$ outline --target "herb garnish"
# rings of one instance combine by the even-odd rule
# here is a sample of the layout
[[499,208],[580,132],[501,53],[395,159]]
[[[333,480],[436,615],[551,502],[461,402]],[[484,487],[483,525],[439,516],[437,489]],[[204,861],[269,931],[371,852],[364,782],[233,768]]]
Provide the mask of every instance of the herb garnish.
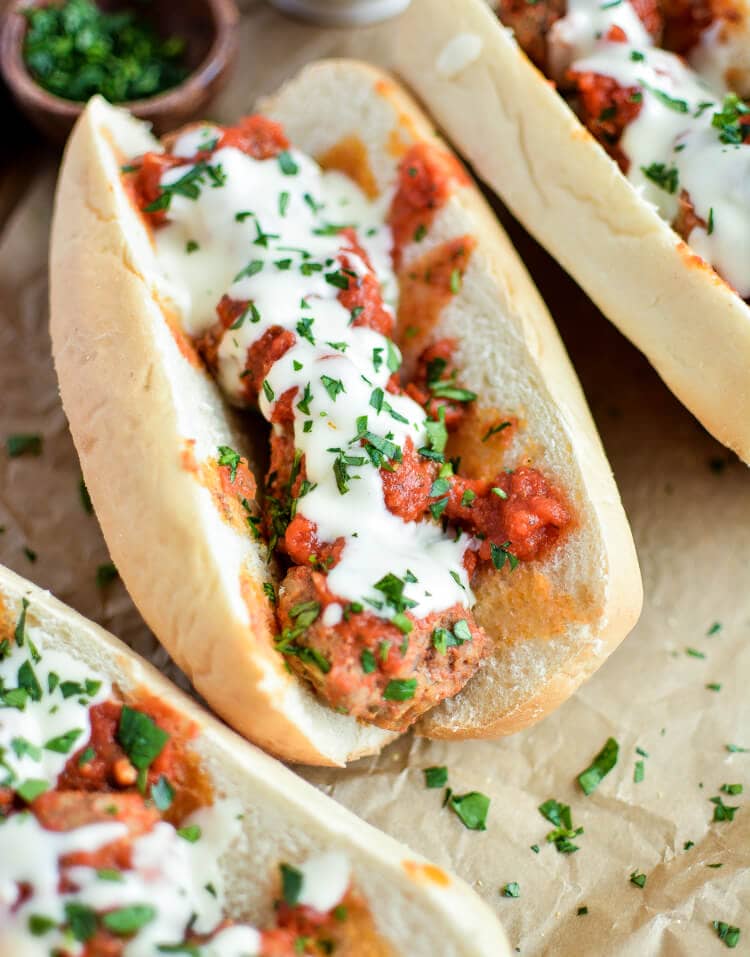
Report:
[[15,434],[7,437],[6,442],[6,448],[8,456],[12,458],[19,457],[24,455],[37,456],[41,455],[42,451],[42,436],[37,434]]
[[109,561],[98,566],[96,572],[96,583],[98,588],[103,589],[109,584],[118,578],[118,572],[113,562]]
[[425,778],[425,786],[429,789],[438,789],[446,786],[448,779],[448,771],[446,766],[434,766],[423,769],[423,773]]
[[740,928],[728,924],[722,921],[715,920],[711,923],[721,941],[722,940],[728,948],[732,949],[736,948],[740,938],[741,932]]
[[512,572],[519,566],[519,560],[516,555],[509,550],[510,541],[506,541],[505,543],[498,545],[494,543],[490,543],[490,552],[492,561],[494,566],[497,570],[501,570],[507,561]]
[[715,806],[712,820],[715,822],[733,821],[735,813],[741,808],[738,806],[729,806],[724,803],[721,795],[710,798],[710,800]]
[[461,795],[450,794],[447,801],[448,806],[452,809],[467,829],[481,831],[486,831],[486,822],[490,804],[490,798],[481,792],[474,791]]
[[241,455],[229,446],[219,446],[218,449],[219,454],[218,461],[219,466],[229,467],[230,471],[230,483],[234,483],[236,477],[236,473],[241,461]]
[[292,907],[297,905],[302,890],[304,878],[302,872],[286,863],[281,863],[280,870],[282,885],[282,895],[285,903]]
[[147,21],[127,10],[103,11],[91,0],[68,0],[64,3],[30,7],[24,10],[28,23],[23,50],[24,60],[37,83],[50,92],[67,100],[82,102],[98,92],[113,103],[150,97],[180,84],[188,72],[183,60],[186,44],[183,38],[176,36],[161,38]]
[[572,839],[583,833],[583,827],[573,827],[570,807],[553,799],[549,799],[538,807],[539,812],[551,823],[555,825],[555,829],[547,834],[545,839],[549,843],[554,843],[559,853],[573,853],[579,850],[579,846],[572,843]]
[[663,163],[652,163],[648,167],[642,166],[641,169],[645,176],[662,189],[671,194],[676,193],[679,183],[679,176],[677,168],[672,166],[667,166]]
[[155,759],[160,755],[170,735],[156,724],[149,716],[124,704],[122,709],[117,731],[117,739],[123,748],[133,766],[141,772],[146,772]]
[[134,934],[147,924],[155,919],[157,912],[153,906],[141,904],[137,904],[124,907],[105,913],[101,919],[104,926],[113,933],[119,936],[128,936]]
[[750,115],[750,108],[734,93],[729,93],[725,97],[722,109],[714,114],[712,118],[712,126],[719,130],[719,139],[723,144],[738,145],[743,143],[746,135],[750,135],[750,126],[741,122],[741,117]]
[[580,774],[577,779],[582,789],[587,796],[593,793],[606,775],[613,769],[617,762],[619,750],[618,742],[614,738],[610,737],[587,769]]
[[689,113],[689,108],[688,103],[684,100],[672,97],[664,91],[653,87],[641,80],[640,84],[653,95],[664,105],[677,112],[684,113]]
[[148,213],[169,210],[173,196],[178,195],[194,201],[199,198],[202,187],[209,181],[211,188],[222,187],[226,181],[226,176],[220,164],[212,165],[205,161],[201,160],[193,166],[177,180],[168,184],[161,184],[161,193],[154,201],[144,207],[144,212]]
[[413,698],[417,687],[417,679],[414,678],[410,679],[391,679],[388,683],[383,693],[383,699],[393,701],[405,701]]

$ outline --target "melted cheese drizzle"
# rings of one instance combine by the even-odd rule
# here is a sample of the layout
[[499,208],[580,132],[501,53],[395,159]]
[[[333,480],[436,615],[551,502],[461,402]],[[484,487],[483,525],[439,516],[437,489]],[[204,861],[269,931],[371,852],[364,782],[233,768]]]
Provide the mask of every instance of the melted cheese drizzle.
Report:
[[[46,830],[31,812],[15,813],[0,821],[0,954],[45,957],[59,949],[74,956],[83,952],[83,944],[60,926],[67,923],[66,906],[83,905],[100,914],[142,904],[154,909],[154,916],[135,935],[126,937],[124,957],[153,957],[160,945],[181,944],[190,925],[197,934],[210,934],[221,924],[225,910],[224,882],[219,862],[225,852],[242,853],[241,806],[237,800],[224,799],[195,812],[182,826],[197,825],[199,836],[194,842],[183,839],[173,825],[163,821],[132,841],[131,867],[116,874],[80,866],[65,869],[75,891],[60,892],[60,858],[76,852],[95,852],[128,834],[126,824],[116,821],[92,824],[61,832]],[[28,697],[23,708],[0,707],[0,749],[5,785],[15,788],[30,780],[46,780],[52,788],[69,755],[43,749],[45,743],[76,727],[83,731],[69,750],[72,754],[90,735],[89,706],[110,696],[112,686],[85,665],[59,651],[44,647],[44,636],[28,625],[23,647],[12,643],[0,665],[3,694],[18,687],[19,669],[24,668],[21,687],[31,687],[27,664],[32,665],[42,691],[39,701]],[[336,906],[346,894],[352,876],[348,859],[341,852],[327,852],[311,858],[299,868],[303,879],[298,901],[324,912]],[[253,926],[238,924],[217,931],[208,942],[194,948],[199,957],[252,957],[259,952],[262,937]],[[70,691],[73,683],[84,684],[87,679],[100,685],[95,695],[62,695]],[[29,894],[21,894],[21,884],[29,886]]]
[[[276,401],[289,389],[298,388],[293,407],[295,448],[304,454],[308,481],[314,486],[297,502],[297,513],[316,524],[320,541],[346,540],[341,559],[328,575],[330,591],[350,602],[368,600],[376,614],[391,616],[374,584],[390,572],[407,581],[403,596],[417,603],[413,613],[419,618],[459,603],[468,607],[473,601],[462,559],[469,540],[466,536],[449,536],[434,522],[405,522],[386,508],[381,477],[357,437],[365,415],[369,432],[402,448],[409,437],[417,450],[427,444],[424,410],[409,397],[386,394],[380,411],[372,405],[374,390],[384,390],[399,357],[392,342],[371,329],[352,326],[350,313],[338,300],[339,288],[327,278],[341,270],[337,257],[347,242],[326,228],[332,225],[354,226],[381,284],[384,301],[392,308],[398,292],[390,261],[391,236],[385,218],[389,196],[371,203],[351,180],[337,172],[323,172],[310,157],[294,149],[288,155],[296,172],[286,174],[278,158],[258,161],[233,148],[222,148],[209,161],[222,167],[226,182],[218,188],[203,187],[197,199],[173,196],[166,226],[156,231],[157,252],[189,333],[201,334],[216,321],[215,307],[224,292],[237,301],[252,300],[255,311],[223,337],[219,353],[219,383],[230,400],[241,404],[247,350],[272,325],[295,331],[296,342],[271,369],[259,399],[262,414],[269,419]],[[174,145],[178,155],[190,154],[196,143],[193,131]],[[191,167],[182,166],[164,173],[162,187],[175,182]],[[347,254],[351,270],[361,277],[369,270],[360,257]],[[348,456],[346,492],[333,465]],[[190,242],[199,246],[188,253]]]
[[[679,57],[655,47],[628,0],[613,6],[589,0],[569,0],[567,15],[555,24],[550,33],[551,62],[558,78],[569,66],[578,72],[591,72],[612,78],[621,86],[639,88],[643,104],[638,116],[626,127],[620,145],[630,161],[628,179],[669,223],[677,216],[680,191],[686,190],[697,214],[707,225],[694,227],[688,238],[691,248],[710,264],[745,298],[750,296],[750,145],[729,145],[719,141],[720,130],[712,126],[712,116],[721,109],[725,90],[722,85],[711,88]],[[643,173],[656,163],[676,172],[677,185],[671,193]],[[612,25],[622,27],[629,42],[611,42],[603,38]]]

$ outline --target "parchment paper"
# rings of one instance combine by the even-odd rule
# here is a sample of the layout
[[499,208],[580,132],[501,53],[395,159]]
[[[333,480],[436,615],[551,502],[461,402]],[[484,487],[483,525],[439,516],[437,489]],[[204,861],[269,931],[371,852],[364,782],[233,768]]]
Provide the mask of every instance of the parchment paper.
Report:
[[[750,784],[750,753],[727,752],[727,744],[750,747],[750,579],[750,473],[732,455],[715,443],[672,397],[642,357],[601,317],[574,285],[516,226],[511,231],[558,321],[594,412],[632,523],[642,565],[647,602],[638,628],[578,695],[540,725],[512,738],[484,742],[430,743],[406,736],[377,758],[359,762],[345,771],[298,769],[309,780],[377,826],[460,874],[481,893],[501,917],[518,952],[527,955],[687,955],[723,953],[724,946],[710,923],[716,919],[743,928],[737,953],[750,953],[750,795],[722,795],[726,804],[740,807],[732,822],[710,822],[721,784]],[[166,656],[158,649],[119,581],[98,589],[95,569],[108,558],[95,518],[84,511],[79,498],[79,469],[57,394],[47,333],[46,252],[56,156],[29,138],[20,124],[16,138],[5,138],[0,176],[0,439],[18,431],[44,434],[43,455],[11,459],[0,450],[0,561],[46,587],[165,666]],[[260,3],[243,4],[241,57],[232,82],[211,112],[218,119],[232,120],[311,58],[354,52],[387,64],[392,26],[353,33],[318,30],[283,18]],[[469,832],[442,803],[443,791],[425,789],[422,768],[446,764],[453,791],[482,790],[492,798],[486,833]],[[549,797],[571,804],[574,823],[584,827],[577,854],[562,855],[543,839],[551,827],[536,810]],[[589,798],[574,781],[611,735],[621,744],[618,764]],[[515,880],[520,886],[519,898],[502,897],[499,888]],[[648,875],[643,889],[629,882],[633,871]],[[634,765],[644,761],[645,779],[634,783]]]

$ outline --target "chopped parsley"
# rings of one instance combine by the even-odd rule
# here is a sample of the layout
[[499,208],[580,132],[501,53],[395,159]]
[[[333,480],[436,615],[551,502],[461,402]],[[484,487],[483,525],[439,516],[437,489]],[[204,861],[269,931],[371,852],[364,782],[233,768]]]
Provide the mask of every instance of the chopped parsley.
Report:
[[571,808],[567,805],[550,798],[537,808],[542,816],[555,826],[554,830],[550,831],[545,838],[548,843],[554,843],[559,853],[575,853],[580,847],[572,842],[572,839],[583,833],[583,827],[574,827],[572,823]]
[[644,873],[640,873],[634,870],[630,875],[629,879],[631,883],[638,887],[642,889],[645,887],[647,880],[647,875]]
[[617,762],[619,750],[619,744],[614,738],[610,737],[587,769],[578,775],[577,779],[581,788],[587,796],[594,792],[606,775],[613,769]]
[[315,345],[315,341],[312,334],[312,328],[314,321],[314,317],[302,317],[297,323],[295,328],[299,336],[307,340],[311,345]]
[[82,509],[88,514],[93,514],[94,511],[92,502],[83,478],[79,479],[79,493]]
[[102,924],[111,932],[119,936],[128,936],[134,934],[149,923],[155,919],[157,912],[155,908],[149,905],[135,904],[107,912],[101,918]]
[[504,421],[490,427],[480,441],[484,443],[492,436],[499,433],[512,425],[510,421]]
[[113,563],[109,561],[98,566],[96,572],[96,583],[98,588],[103,589],[109,584],[118,578],[118,571]]
[[250,278],[262,271],[264,264],[262,260],[258,260],[257,259],[249,262],[247,266],[246,266],[235,275],[233,282],[237,282],[244,278]]
[[688,104],[685,100],[672,97],[664,91],[653,87],[643,81],[640,81],[642,86],[646,89],[664,105],[673,110],[680,113],[689,113],[689,108]]
[[69,901],[65,903],[65,918],[70,932],[76,941],[85,942],[95,935],[97,927],[97,915],[91,908],[77,901]]
[[299,166],[288,151],[284,150],[277,155],[278,162],[282,173],[287,176],[296,175],[299,171]]
[[736,948],[739,942],[741,933],[740,928],[728,924],[722,921],[714,920],[712,925],[720,940],[723,941],[728,948],[732,949]]
[[738,783],[736,784],[728,784],[726,783],[721,785],[722,786],[718,789],[722,792],[731,795],[737,795],[743,793],[743,785]]
[[744,138],[750,128],[741,122],[741,117],[750,115],[750,107],[741,100],[736,93],[730,93],[725,96],[722,109],[714,114],[712,118],[712,126],[719,130],[719,139],[723,144],[738,145],[744,143]]
[[140,771],[145,771],[161,753],[170,735],[157,725],[149,716],[142,712],[124,705],[122,709],[117,731],[117,739],[134,767]]
[[177,829],[178,836],[190,843],[195,843],[202,837],[202,830],[200,826],[196,824],[191,824]]
[[328,394],[332,401],[336,401],[337,396],[342,393],[347,392],[343,383],[340,379],[334,379],[326,375],[322,375],[320,379]]
[[[513,881],[506,884],[500,889],[500,892],[503,897],[510,898],[520,898],[520,886],[518,882]],[[621,0],[617,1],[621,3]]]
[[28,599],[24,597],[21,604],[21,611],[14,630],[14,639],[17,645],[21,648],[24,644],[26,635],[26,620],[29,603]]
[[206,161],[202,160],[195,164],[185,173],[173,183],[161,184],[161,192],[158,198],[143,208],[148,213],[169,210],[173,196],[181,196],[194,201],[200,196],[201,190],[207,182],[213,188],[222,187],[226,181],[226,176],[220,164],[212,165]]
[[679,174],[677,168],[673,166],[668,166],[663,163],[652,163],[647,167],[642,165],[641,170],[646,177],[662,189],[672,195],[676,192],[679,185]]
[[417,687],[417,678],[409,679],[391,679],[388,683],[383,693],[383,698],[386,700],[399,702],[409,700],[413,698]]
[[283,863],[280,866],[280,871],[282,886],[282,894],[284,902],[288,905],[292,907],[297,905],[303,887],[304,877],[302,872],[290,865]]
[[463,619],[455,624],[452,631],[444,627],[437,627],[433,630],[431,638],[433,645],[440,654],[445,654],[448,647],[459,646],[466,642],[472,640],[472,635],[467,621]]
[[218,461],[219,466],[228,467],[230,470],[230,483],[234,483],[236,477],[236,473],[241,461],[241,455],[229,446],[219,446],[218,449],[219,454]]
[[735,813],[740,809],[739,806],[729,806],[724,803],[721,795],[710,798],[710,800],[715,806],[712,820],[715,822],[733,822]]
[[50,751],[62,754],[68,754],[76,740],[83,733],[83,729],[77,728],[48,740],[44,745],[44,749]]
[[174,795],[174,790],[168,779],[164,775],[160,775],[159,779],[151,786],[151,797],[157,809],[163,812],[169,809],[173,803]]
[[39,456],[42,452],[43,443],[42,436],[38,434],[15,434],[7,437],[6,442],[6,447],[7,453],[10,458],[20,457],[25,455],[34,456]]
[[446,766],[434,766],[423,769],[426,789],[438,789],[446,786],[448,779],[448,771]]
[[505,543],[498,545],[494,543],[490,543],[490,552],[492,561],[494,566],[497,570],[501,570],[507,561],[512,572],[519,566],[519,560],[516,555],[509,550],[510,541],[506,541]]
[[490,802],[490,798],[481,792],[474,791],[461,795],[456,795],[451,793],[448,797],[447,804],[458,817],[467,829],[481,831],[485,831]]
[[360,658],[362,669],[365,674],[370,674],[375,672],[377,666],[375,657],[372,651],[368,649],[364,649],[361,653]]

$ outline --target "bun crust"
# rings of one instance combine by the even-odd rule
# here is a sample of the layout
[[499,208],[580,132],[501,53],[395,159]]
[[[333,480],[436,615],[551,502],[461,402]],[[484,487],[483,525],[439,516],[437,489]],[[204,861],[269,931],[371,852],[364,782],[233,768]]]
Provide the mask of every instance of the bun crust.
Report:
[[[286,672],[271,640],[273,631],[261,585],[270,574],[257,545],[185,461],[201,463],[223,443],[253,459],[252,436],[239,434],[211,379],[190,357],[190,347],[169,331],[170,305],[149,234],[132,206],[119,178],[119,162],[155,146],[141,125],[97,99],[90,102],[67,147],[57,195],[51,254],[52,340],[62,395],[89,490],[116,566],[147,622],[211,706],[244,735],[287,760],[334,765],[380,749],[394,735],[332,712]],[[520,568],[511,576],[491,575],[478,586],[476,613],[496,642],[496,652],[459,695],[431,712],[418,726],[418,732],[432,737],[493,735],[516,730],[543,715],[571,692],[630,630],[640,612],[641,584],[631,536],[607,462],[578,384],[546,309],[508,240],[473,185],[457,188],[430,229],[430,244],[469,232],[479,240],[460,292],[440,316],[436,332],[459,340],[458,360],[466,386],[480,394],[478,405],[518,416],[525,423],[502,465],[518,464],[527,456],[565,490],[578,524],[550,559]],[[265,112],[282,123],[293,143],[317,158],[336,156],[342,143],[356,142],[365,155],[369,181],[380,192],[392,185],[403,150],[416,139],[435,139],[428,120],[389,77],[360,63],[329,61],[311,65],[262,106]],[[488,455],[476,423],[459,440],[478,463]]]
[[[639,195],[542,74],[533,65],[483,0],[465,0],[459,6],[447,0],[416,0],[401,20],[395,52],[395,67],[420,96],[478,173],[495,191],[532,235],[557,259],[609,319],[647,356],[671,390],[714,436],[750,463],[750,308],[708,264],[698,257]],[[437,66],[441,54],[456,35],[474,36],[473,56],[449,69]]]

